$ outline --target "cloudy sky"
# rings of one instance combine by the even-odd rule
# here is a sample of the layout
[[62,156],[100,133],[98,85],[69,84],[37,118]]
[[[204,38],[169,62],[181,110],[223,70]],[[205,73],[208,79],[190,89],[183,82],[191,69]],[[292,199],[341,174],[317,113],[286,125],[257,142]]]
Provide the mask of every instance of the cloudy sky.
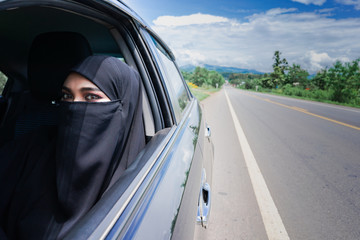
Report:
[[335,60],[350,61],[360,58],[360,0],[245,0],[124,0],[127,4],[137,12],[167,43],[173,51],[180,66],[188,64],[200,65],[207,64],[244,68],[267,72],[272,71],[273,55],[276,50],[280,51],[290,64],[294,63],[299,64],[311,73],[314,73],[320,69],[333,64]]

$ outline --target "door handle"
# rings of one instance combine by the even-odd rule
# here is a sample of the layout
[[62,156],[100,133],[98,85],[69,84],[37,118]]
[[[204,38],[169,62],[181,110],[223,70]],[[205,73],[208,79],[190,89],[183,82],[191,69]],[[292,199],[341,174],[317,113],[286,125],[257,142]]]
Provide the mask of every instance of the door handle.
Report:
[[202,187],[200,193],[197,218],[197,223],[202,225],[205,229],[207,226],[210,214],[211,202],[211,192],[210,185],[207,183],[205,183]]
[[206,124],[205,137],[210,138],[211,136],[211,130],[210,126]]

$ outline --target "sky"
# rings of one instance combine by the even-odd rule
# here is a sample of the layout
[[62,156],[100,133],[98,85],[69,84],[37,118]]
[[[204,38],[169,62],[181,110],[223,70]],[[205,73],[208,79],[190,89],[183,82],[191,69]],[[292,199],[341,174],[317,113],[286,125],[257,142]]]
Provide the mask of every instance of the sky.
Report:
[[140,15],[151,28],[169,45],[177,59],[178,65],[183,66],[189,64],[200,66],[207,64],[258,70],[262,72],[271,72],[274,52],[280,51],[282,57],[286,58],[290,65],[298,64],[312,74],[324,68],[332,66],[335,61],[350,62],[360,57],[360,0],[258,0],[168,0],[124,0],[124,2]]

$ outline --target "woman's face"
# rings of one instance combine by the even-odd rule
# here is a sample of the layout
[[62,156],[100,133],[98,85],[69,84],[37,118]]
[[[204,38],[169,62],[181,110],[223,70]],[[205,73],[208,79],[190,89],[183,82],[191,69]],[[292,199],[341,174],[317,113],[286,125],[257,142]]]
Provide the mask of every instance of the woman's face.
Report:
[[97,86],[87,79],[79,74],[75,73],[71,73],[66,79],[63,85],[62,90],[62,101],[73,102],[106,102],[110,100]]

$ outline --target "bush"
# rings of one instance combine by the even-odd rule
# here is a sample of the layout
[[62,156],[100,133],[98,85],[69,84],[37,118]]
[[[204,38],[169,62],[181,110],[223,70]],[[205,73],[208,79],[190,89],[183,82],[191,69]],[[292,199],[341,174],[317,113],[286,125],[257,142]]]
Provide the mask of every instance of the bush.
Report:
[[331,97],[333,93],[331,91],[327,90],[316,89],[311,92],[312,93],[311,98],[319,100],[331,100]]
[[292,96],[293,92],[292,89],[293,87],[289,84],[287,84],[282,88],[283,94],[287,95]]

